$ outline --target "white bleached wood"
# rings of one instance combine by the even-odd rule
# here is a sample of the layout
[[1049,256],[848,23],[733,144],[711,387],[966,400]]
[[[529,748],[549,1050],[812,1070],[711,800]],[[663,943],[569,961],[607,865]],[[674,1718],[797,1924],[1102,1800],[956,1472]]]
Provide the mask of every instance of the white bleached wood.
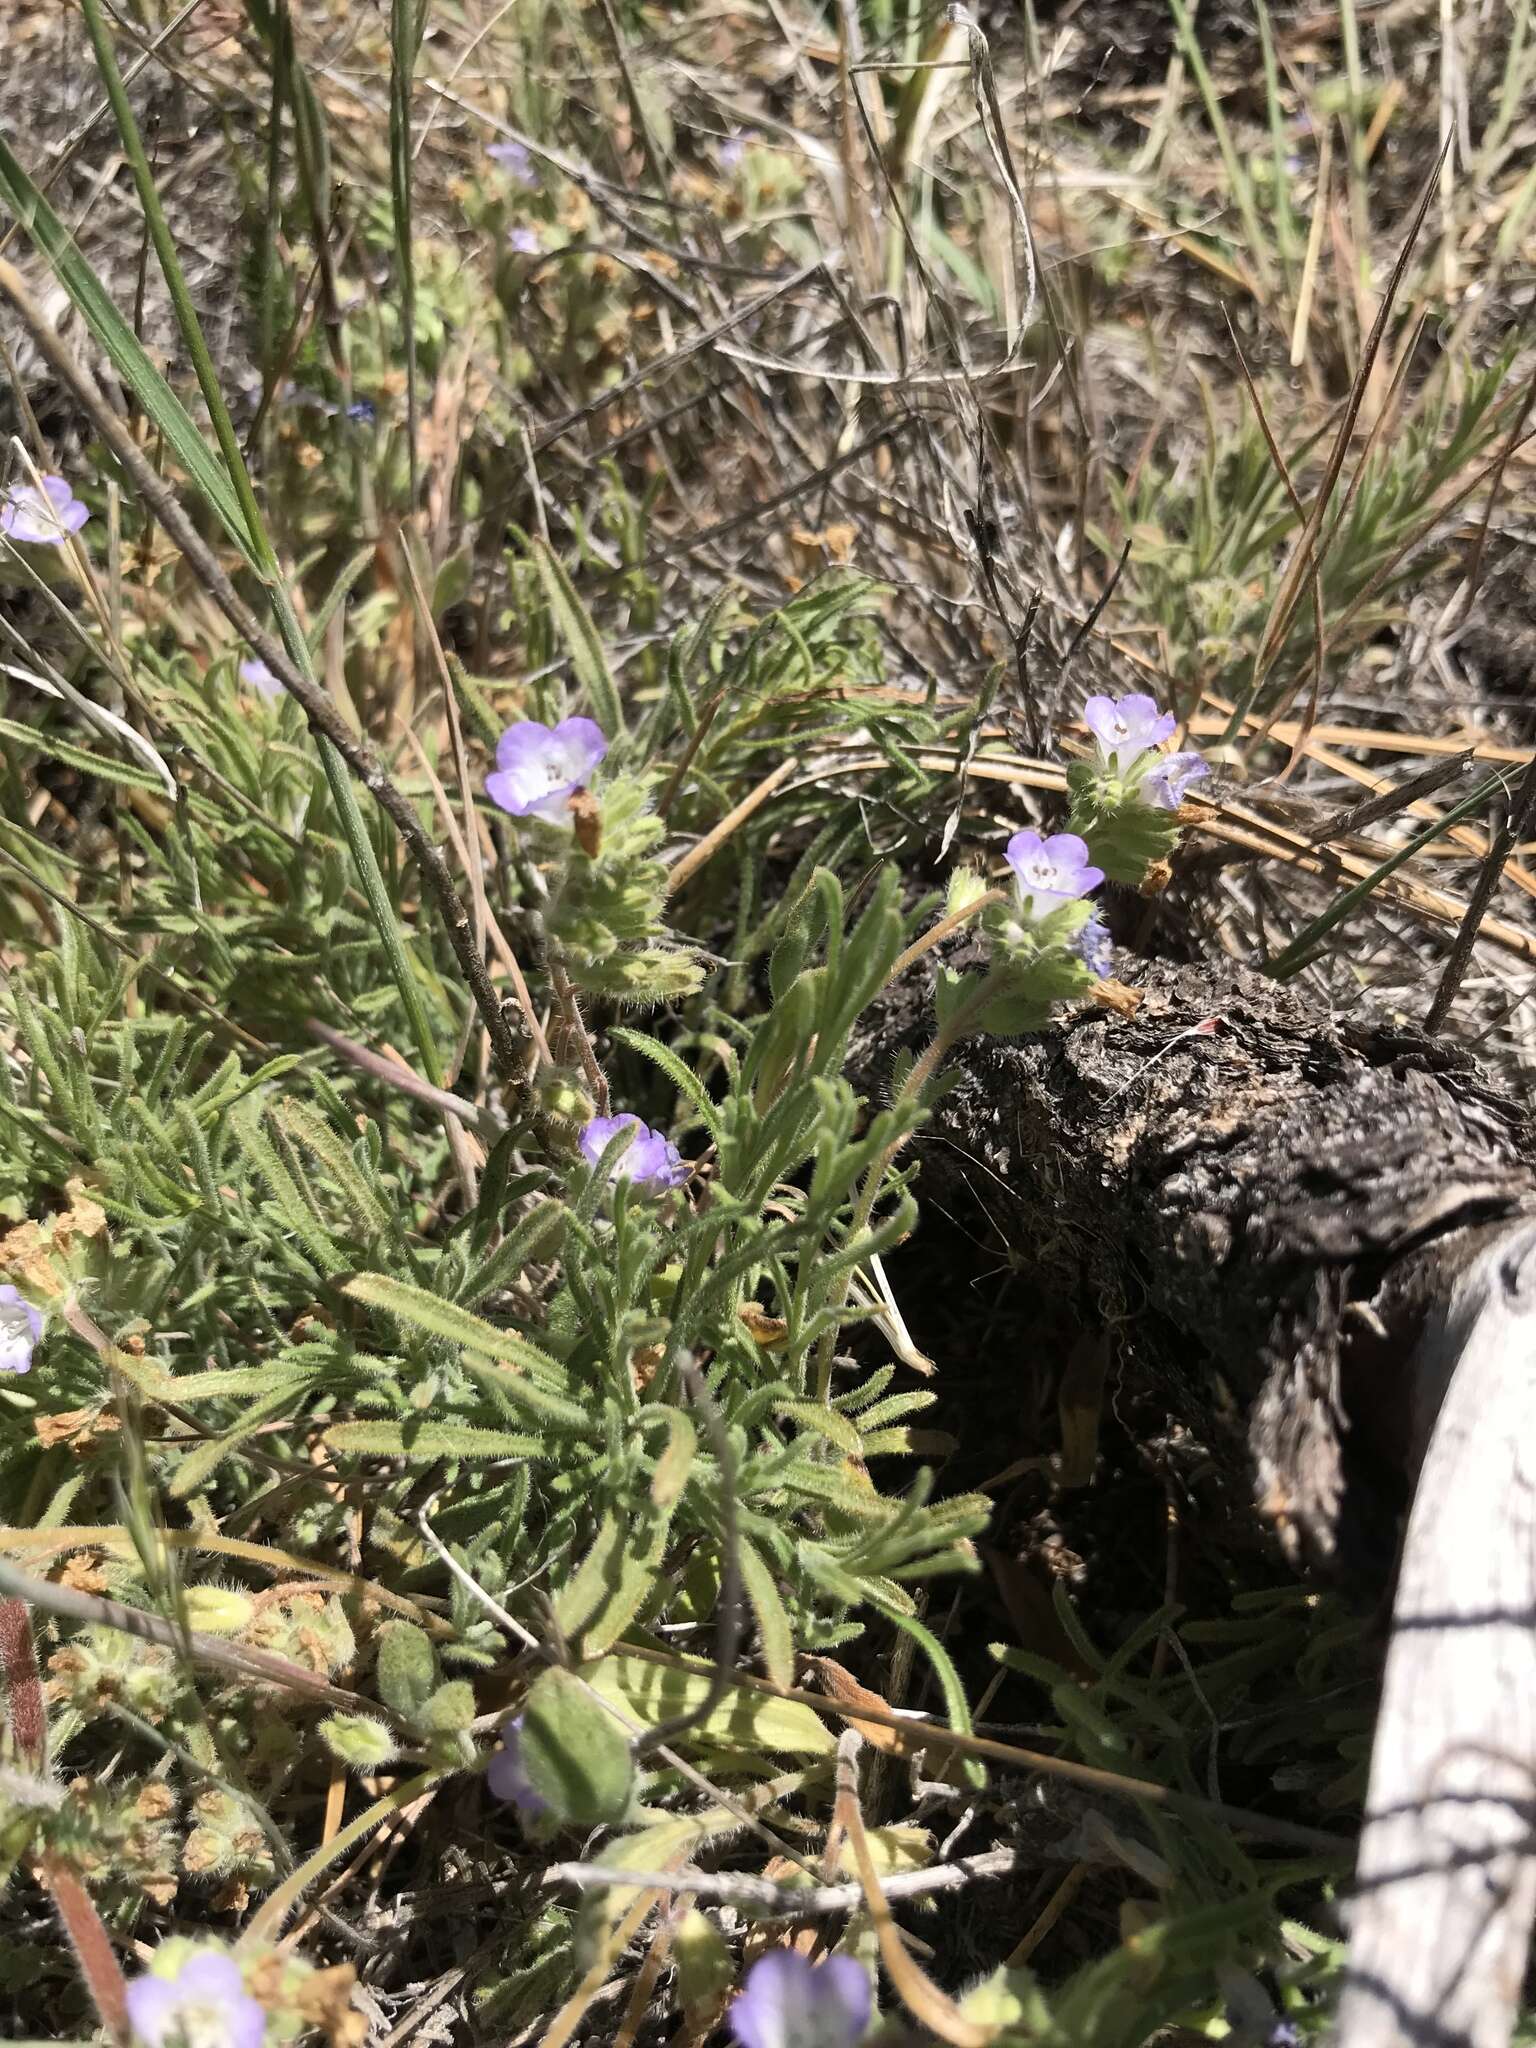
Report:
[[1406,2042],[1441,2048],[1502,2048],[1511,2034],[1536,1905],[1532,1820],[1536,1807],[1536,1226],[1526,1221],[1471,1263],[1420,1348],[1418,1383],[1431,1396],[1445,1388],[1419,1477],[1406,1537],[1374,1747],[1338,2048],[1384,2048]]

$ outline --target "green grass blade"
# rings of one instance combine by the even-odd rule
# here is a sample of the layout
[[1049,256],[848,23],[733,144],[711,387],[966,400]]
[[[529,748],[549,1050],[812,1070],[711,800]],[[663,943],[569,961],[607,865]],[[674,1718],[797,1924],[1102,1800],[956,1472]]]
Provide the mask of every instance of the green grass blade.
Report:
[[611,740],[623,735],[625,723],[617,687],[605,655],[600,634],[577,593],[562,563],[546,543],[536,538],[529,542],[529,551],[539,575],[557,634],[569,650],[576,678],[585,691],[599,725]]
[[1361,903],[1371,895],[1380,883],[1431,843],[1486,804],[1493,789],[1506,783],[1502,775],[1485,778],[1469,796],[1431,823],[1340,896],[1306,926],[1265,969],[1272,978],[1286,979],[1308,964],[1313,948]]
[[97,63],[172,304],[238,503],[251,548],[271,575],[276,566],[243,457],[189,291],[98,0],[80,0]]
[[117,374],[171,450],[179,464],[216,513],[227,534],[254,570],[266,574],[251,544],[239,501],[227,474],[174,392],[152,363],[70,235],[19,162],[0,137],[0,202],[21,224],[49,263]]

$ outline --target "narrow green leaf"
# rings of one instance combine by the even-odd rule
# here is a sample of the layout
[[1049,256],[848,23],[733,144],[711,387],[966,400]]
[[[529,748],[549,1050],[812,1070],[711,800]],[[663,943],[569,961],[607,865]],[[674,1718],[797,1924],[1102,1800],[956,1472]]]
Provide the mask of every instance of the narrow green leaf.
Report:
[[6,719],[0,719],[0,736],[15,745],[27,747],[76,769],[80,773],[116,783],[164,794],[165,785],[162,777],[146,767],[100,755],[71,743],[49,732]]
[[529,552],[538,573],[557,633],[571,655],[573,671],[587,696],[599,725],[611,740],[624,735],[625,724],[617,686],[607,662],[600,634],[580,599],[562,563],[545,541],[535,538],[528,542]]
[[205,1400],[237,1398],[243,1395],[270,1391],[280,1381],[286,1389],[302,1388],[313,1378],[312,1374],[279,1361],[259,1366],[218,1369],[179,1377],[167,1376],[160,1382],[164,1395],[182,1405]]
[[1310,920],[1281,953],[1270,961],[1265,971],[1273,978],[1286,979],[1308,964],[1313,949],[1387,878],[1435,840],[1487,804],[1495,787],[1507,788],[1506,776],[1496,773],[1482,780],[1468,796],[1423,828]]
[[[723,1753],[718,1769],[738,1768],[755,1753],[829,1758],[836,1749],[836,1737],[809,1706],[732,1685],[694,1730],[696,1737],[718,1746]],[[667,1667],[637,1656],[622,1653],[608,1657],[582,1674],[597,1691],[619,1703],[648,1727],[695,1711],[704,1704],[715,1678],[709,1666]]]
[[647,1057],[669,1077],[697,1111],[713,1143],[718,1147],[724,1141],[716,1105],[711,1101],[701,1081],[673,1050],[646,1032],[628,1026],[611,1026],[608,1036]]
[[[957,1732],[970,1733],[972,1725],[968,1701],[957,1671],[946,1649],[921,1620],[902,1611],[896,1604],[876,1599],[874,1603],[922,1649],[939,1681],[944,1697],[949,1727]],[[975,1787],[982,1787],[986,1781],[985,1769],[977,1758],[964,1758],[961,1765],[968,1782]]]
[[466,1354],[462,1362],[466,1371],[484,1387],[494,1402],[504,1400],[525,1411],[532,1422],[546,1423],[567,1434],[587,1435],[592,1429],[596,1415],[593,1409],[545,1389],[527,1375],[510,1368],[503,1363],[484,1360],[473,1354]]
[[650,1490],[653,1503],[659,1508],[670,1509],[682,1494],[696,1454],[697,1436],[693,1423],[687,1415],[677,1408],[666,1406],[651,1411],[646,1420],[660,1420],[668,1431],[668,1442],[653,1471]]
[[52,208],[0,137],[0,202],[20,222],[48,262],[118,375],[168,445],[179,464],[216,513],[229,538],[259,574],[262,567],[249,538],[239,502],[228,475],[165,379],[160,375]]
[[170,1483],[169,1492],[174,1499],[185,1500],[199,1492],[223,1460],[237,1450],[262,1424],[280,1414],[294,1396],[297,1384],[290,1380],[276,1386],[264,1397],[253,1402],[230,1429],[197,1445],[182,1458]]
[[794,1420],[802,1430],[819,1434],[849,1456],[860,1456],[862,1445],[859,1430],[848,1418],[814,1401],[789,1400],[776,1403],[774,1413]]
[[[554,1256],[565,1229],[568,1213],[562,1203],[550,1199],[530,1209],[492,1252],[467,1276],[459,1293],[460,1305],[471,1309],[490,1293],[519,1281],[526,1265],[538,1256]],[[482,1207],[487,1200],[482,1188]]]
[[308,1105],[291,1097],[279,1101],[274,1113],[279,1124],[326,1167],[345,1200],[359,1236],[366,1237],[383,1235],[389,1227],[389,1216],[384,1204],[360,1173],[347,1148],[330,1124]]
[[793,1687],[795,1674],[795,1651],[791,1624],[773,1575],[759,1552],[749,1540],[741,1536],[738,1540],[738,1563],[742,1582],[758,1625],[767,1673],[773,1682],[785,1688]]
[[400,1322],[484,1356],[508,1362],[558,1387],[567,1378],[560,1364],[520,1334],[494,1326],[454,1304],[413,1285],[378,1274],[362,1274],[349,1281],[343,1290],[350,1298],[383,1310]]
[[293,1236],[301,1243],[324,1275],[331,1276],[345,1269],[348,1262],[317,1222],[307,1202],[261,1126],[260,1108],[248,1099],[231,1114],[230,1123],[242,1151],[267,1185],[273,1200]]
[[539,1438],[454,1424],[374,1422],[355,1422],[335,1425],[325,1431],[322,1441],[334,1451],[365,1456],[388,1456],[421,1463],[450,1458],[465,1462],[507,1459],[547,1458],[551,1453]]
[[612,1647],[640,1611],[656,1585],[660,1572],[670,1520],[670,1511],[654,1507],[648,1512],[632,1510],[623,1516],[610,1509],[604,1517],[593,1545],[555,1602],[556,1623],[567,1640],[580,1637],[584,1656],[599,1656]]

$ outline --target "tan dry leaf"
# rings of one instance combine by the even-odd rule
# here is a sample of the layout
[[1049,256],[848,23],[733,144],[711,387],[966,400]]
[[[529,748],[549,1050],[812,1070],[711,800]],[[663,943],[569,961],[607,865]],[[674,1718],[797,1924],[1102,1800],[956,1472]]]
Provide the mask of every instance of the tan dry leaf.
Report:
[[106,1231],[106,1212],[85,1193],[84,1183],[77,1178],[66,1183],[69,1207],[44,1223],[28,1221],[0,1235],[0,1270],[47,1300],[60,1297],[65,1291],[67,1276],[63,1266],[76,1239],[93,1239]]
[[72,1589],[95,1595],[105,1594],[108,1590],[109,1580],[103,1568],[106,1553],[99,1551],[79,1551],[70,1555],[48,1575],[53,1582]]
[[576,839],[582,850],[589,858],[596,859],[601,851],[603,829],[602,809],[599,801],[587,790],[581,789],[571,793],[569,804]]
[[813,530],[803,527],[793,528],[789,537],[796,545],[809,550],[824,550],[832,562],[839,566],[846,566],[851,560],[857,537],[857,529],[849,522],[835,522],[822,529]]
[[[840,1663],[827,1656],[807,1656],[803,1660],[806,1667],[818,1680],[824,1693],[844,1707],[866,1707],[889,1716],[894,1711],[884,1697],[863,1685]],[[872,1747],[894,1755],[911,1756],[921,1752],[922,1742],[903,1731],[855,1719],[859,1732]]]
[[769,1314],[755,1301],[747,1301],[738,1307],[738,1318],[756,1344],[765,1349],[780,1348],[787,1340],[790,1329],[786,1320]]
[[34,1432],[43,1448],[51,1448],[67,1442],[76,1455],[85,1454],[101,1437],[121,1431],[121,1417],[113,1410],[90,1407],[83,1407],[50,1415],[38,1414],[33,1417]]
[[657,1344],[638,1347],[631,1356],[631,1376],[636,1392],[642,1395],[646,1393],[665,1354],[664,1346]]
[[351,1964],[338,1964],[329,1968],[317,1970],[303,1980],[292,1996],[292,2003],[309,2023],[324,2031],[331,2048],[362,2048],[368,2032],[366,2017],[353,2008],[351,2001],[357,1973]]

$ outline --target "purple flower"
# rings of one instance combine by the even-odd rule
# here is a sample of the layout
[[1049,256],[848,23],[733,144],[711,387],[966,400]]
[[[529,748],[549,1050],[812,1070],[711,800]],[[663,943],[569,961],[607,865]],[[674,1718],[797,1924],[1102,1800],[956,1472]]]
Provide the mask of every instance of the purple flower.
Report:
[[607,752],[607,742],[598,726],[590,719],[579,717],[564,720],[552,729],[536,721],[524,721],[507,729],[497,746],[497,770],[487,777],[486,790],[493,803],[514,816],[534,815],[554,824],[568,822],[570,796],[583,785]]
[[486,150],[487,156],[503,168],[515,182],[527,189],[536,189],[542,181],[528,146],[514,139],[490,145]]
[[63,546],[69,536],[79,531],[91,515],[86,505],[74,497],[71,485],[59,475],[44,475],[40,486],[27,480],[11,484],[0,503],[0,533],[13,541],[38,545]]
[[534,1788],[521,1756],[521,1733],[524,1717],[520,1713],[505,1722],[500,1732],[500,1745],[491,1758],[486,1771],[486,1781],[493,1796],[514,1805],[522,1822],[533,1820],[548,1810],[548,1804]]
[[797,1951],[780,1948],[761,1956],[748,1973],[744,1987],[728,2012],[731,2027],[740,2048],[851,2048],[867,2031],[871,2008],[870,1982],[864,1968],[851,1956],[835,1955],[816,1966]]
[[1089,697],[1084,708],[1084,720],[1099,745],[1104,764],[1116,775],[1126,777],[1143,754],[1159,746],[1174,730],[1177,722],[1173,714],[1160,713],[1154,700],[1146,695],[1132,694],[1116,699],[1100,696]]
[[1179,808],[1190,785],[1208,776],[1210,772],[1209,765],[1198,752],[1187,751],[1161,757],[1142,779],[1140,793],[1144,801],[1154,806],[1172,811]]
[[346,407],[346,416],[349,421],[362,425],[373,425],[377,417],[377,408],[375,402],[365,398],[355,400]]
[[511,228],[507,237],[508,245],[515,253],[526,256],[538,256],[542,251],[542,244],[538,231],[531,226],[522,225]]
[[0,1285],[0,1374],[24,1374],[31,1369],[34,1349],[42,1334],[44,1320],[42,1314],[24,1299],[14,1284],[4,1283]]
[[246,1992],[240,1968],[228,1954],[205,1950],[193,1954],[173,1976],[142,1975],[127,1987],[127,2009],[132,2038],[137,2048],[260,2048],[266,2036],[265,2009]]
[[1095,911],[1080,931],[1074,944],[1074,948],[1085,965],[1098,978],[1105,978],[1110,971],[1113,949],[1110,934],[1101,916]]
[[240,684],[267,698],[276,698],[283,694],[284,686],[262,659],[253,656],[241,662],[238,669]]
[[717,161],[721,169],[731,173],[737,170],[743,162],[747,147],[747,138],[741,135],[735,135],[722,142],[717,152]]
[[682,1186],[690,1178],[692,1170],[671,1141],[631,1113],[592,1118],[580,1133],[579,1146],[583,1157],[596,1168],[609,1144],[625,1129],[633,1129],[634,1136],[618,1156],[615,1173],[640,1188],[658,1192]]
[[1005,855],[1015,874],[1021,895],[1032,917],[1038,919],[1090,893],[1104,878],[1103,871],[1089,864],[1087,842],[1073,833],[1056,834],[1043,839],[1039,833],[1028,830],[1017,833],[1009,840]]

